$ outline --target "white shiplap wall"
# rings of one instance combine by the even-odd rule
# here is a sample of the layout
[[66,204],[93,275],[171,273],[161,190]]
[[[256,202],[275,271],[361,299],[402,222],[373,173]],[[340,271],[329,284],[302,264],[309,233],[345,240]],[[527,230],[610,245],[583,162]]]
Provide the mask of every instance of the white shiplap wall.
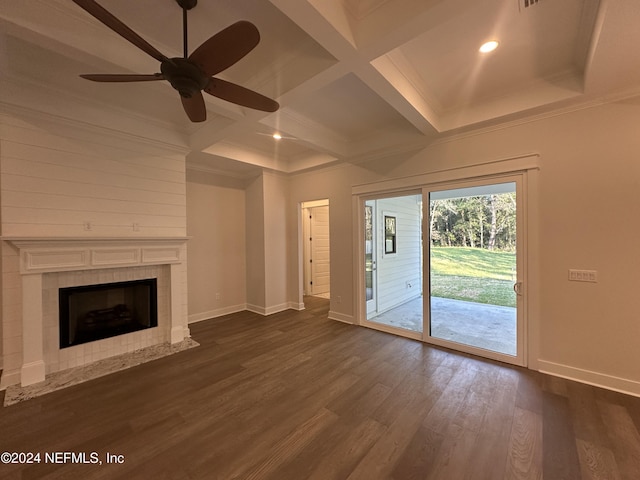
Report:
[[67,129],[41,122],[22,120],[4,114],[0,119],[0,146],[2,233],[4,237],[75,236],[146,236],[185,236],[186,232],[185,154],[180,149],[128,137],[117,132],[81,130],[69,125]]
[[[186,236],[186,208],[185,151],[182,147],[138,137],[131,134],[64,120],[53,121],[49,118],[32,118],[0,113],[0,215],[3,239],[25,237],[180,237]],[[21,282],[17,249],[7,241],[2,241],[2,343],[0,354],[4,371],[0,388],[16,382],[22,361],[22,315]],[[186,325],[187,307],[185,294],[183,304],[178,306]],[[179,288],[186,290],[186,271],[183,271]]]

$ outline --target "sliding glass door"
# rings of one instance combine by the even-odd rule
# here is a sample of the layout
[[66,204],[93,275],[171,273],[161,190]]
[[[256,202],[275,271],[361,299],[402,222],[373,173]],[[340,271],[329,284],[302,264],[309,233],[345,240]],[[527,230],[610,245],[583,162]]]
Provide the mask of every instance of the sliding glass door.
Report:
[[450,183],[423,187],[420,192],[412,191],[363,199],[361,204],[363,227],[362,287],[363,325],[454,349],[520,365],[524,364],[524,279],[521,175],[498,177],[493,180]]
[[426,260],[429,282],[425,334],[425,339],[429,342],[517,364],[524,364],[522,307],[523,299],[522,251],[520,238],[519,177],[513,177],[499,182],[450,184],[445,188],[425,189],[424,193],[429,205],[428,224],[428,255]]

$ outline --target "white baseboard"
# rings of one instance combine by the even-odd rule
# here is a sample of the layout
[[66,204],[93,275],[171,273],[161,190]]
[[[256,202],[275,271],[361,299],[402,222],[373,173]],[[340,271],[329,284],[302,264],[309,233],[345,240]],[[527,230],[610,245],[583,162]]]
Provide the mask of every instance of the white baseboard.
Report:
[[328,314],[328,318],[334,320],[349,324],[354,324],[354,320],[352,315],[348,315],[333,311],[329,311]]
[[46,374],[46,369],[45,364],[43,360],[37,360],[32,362],[23,363],[21,370],[21,386],[27,386],[39,383],[45,380]]
[[640,382],[582,369],[543,360],[538,360],[539,372],[547,374],[614,391],[638,397],[640,397]]
[[195,314],[190,314],[188,317],[188,324],[193,323],[230,314],[239,312],[247,310],[247,304],[240,304],[222,308]]
[[305,309],[304,303],[292,302],[282,304],[270,307],[266,307],[249,304],[240,304],[190,315],[188,317],[188,323],[190,324],[226,315],[244,311],[248,311],[265,316],[280,312],[286,310],[291,309],[300,311]]
[[299,311],[305,310],[305,306],[304,303],[294,302],[289,302],[288,304],[288,308],[291,309]]
[[287,310],[290,308],[288,303],[283,303],[283,304],[266,307],[249,304],[246,305],[246,310],[266,316],[283,311]]

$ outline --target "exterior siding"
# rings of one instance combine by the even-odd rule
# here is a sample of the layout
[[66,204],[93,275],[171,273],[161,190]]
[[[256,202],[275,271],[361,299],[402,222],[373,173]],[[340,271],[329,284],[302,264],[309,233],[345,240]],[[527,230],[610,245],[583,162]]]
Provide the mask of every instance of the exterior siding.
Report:
[[[377,200],[377,231],[380,239],[377,243],[378,254],[377,271],[378,314],[389,310],[420,295],[421,291],[421,270],[422,264],[420,209],[419,196],[412,195],[406,196]],[[396,217],[396,254],[384,254],[384,215],[390,215]]]

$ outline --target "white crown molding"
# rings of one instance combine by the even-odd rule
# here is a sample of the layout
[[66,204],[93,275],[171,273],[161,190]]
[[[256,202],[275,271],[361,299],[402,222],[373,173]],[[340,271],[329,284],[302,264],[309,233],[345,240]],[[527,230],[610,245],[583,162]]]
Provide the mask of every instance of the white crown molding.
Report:
[[547,119],[570,114],[580,111],[622,101],[640,96],[640,87],[622,91],[596,97],[586,100],[571,99],[567,101],[570,104],[537,114],[532,114],[528,116],[514,120],[504,121],[495,125],[480,127],[471,127],[462,131],[443,132],[440,136],[434,139],[430,144],[434,145],[451,142],[484,134],[508,129],[527,124],[542,121]]

